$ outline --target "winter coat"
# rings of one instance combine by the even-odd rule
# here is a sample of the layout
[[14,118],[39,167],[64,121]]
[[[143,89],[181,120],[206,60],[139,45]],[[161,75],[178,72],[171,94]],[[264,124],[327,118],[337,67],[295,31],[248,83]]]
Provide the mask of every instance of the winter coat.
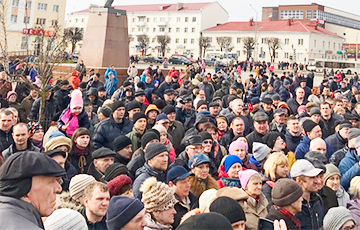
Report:
[[157,92],[159,97],[163,99],[164,92],[166,89],[170,89],[172,84],[171,82],[169,83],[168,83],[164,81],[164,82],[161,83],[158,88]]
[[271,198],[271,192],[274,185],[276,181],[273,181],[268,177],[263,180],[262,192],[265,196],[269,204],[267,208],[269,209],[273,204]]
[[88,225],[88,230],[105,230],[107,229],[106,222],[106,216],[104,216],[102,220],[98,222],[94,223],[89,222],[86,216],[85,208],[80,211],[80,214],[82,214],[86,221],[87,227]]
[[263,143],[263,139],[264,135],[259,133],[255,130],[253,131],[249,134],[246,137],[248,141],[249,148],[249,152],[252,153],[252,149],[253,145],[254,142],[258,142]]
[[341,175],[340,181],[341,185],[346,191],[349,188],[351,179],[356,176],[360,176],[360,168],[359,164],[360,156],[357,155],[357,152],[355,148],[349,148],[344,158],[340,161],[339,168]]
[[106,183],[105,176],[105,174],[101,172],[97,169],[96,170],[94,163],[93,165],[93,161],[89,166],[87,173],[88,174],[93,176],[97,181],[101,182]]
[[[77,116],[78,120],[78,128],[83,127],[87,129],[91,128],[90,127],[90,124],[89,119],[87,113],[86,113],[84,108],[83,108],[81,113]],[[68,108],[64,110],[63,111],[59,118],[57,122],[58,128],[61,132],[63,132],[61,128],[64,125],[66,125],[61,119],[64,114],[69,110],[71,109],[69,108]],[[69,121],[70,123],[70,120]]]
[[322,117],[321,116],[321,120],[324,124],[324,127],[322,127],[322,132],[323,138],[326,138],[331,135],[335,133],[335,125],[336,121],[339,121],[344,119],[344,118],[337,114],[333,113],[332,114],[329,120],[326,120]]
[[4,131],[0,129],[0,153],[1,153],[6,149],[12,144],[13,144],[12,129],[12,127],[8,132],[4,132]]
[[175,120],[173,123],[174,124],[170,126],[168,130],[168,134],[169,134],[173,137],[173,141],[172,143],[174,147],[176,153],[179,154],[181,151],[180,147],[181,145],[181,140],[184,138],[185,132],[183,124],[180,122]]
[[194,176],[190,176],[189,179],[191,185],[190,190],[196,197],[200,197],[201,194],[205,191],[213,188],[217,190],[219,189],[217,182],[213,177],[209,174],[207,178],[204,180],[199,179]]
[[91,163],[92,163],[93,159],[91,154],[91,150],[89,149],[82,154],[79,151],[75,146],[74,150],[73,148],[69,154],[68,159],[68,160],[75,168],[78,174],[82,174],[87,172]]
[[[295,153],[296,160],[297,159],[304,159],[305,154],[309,151],[310,144],[310,140],[311,141],[307,135],[305,135],[296,148]],[[332,147],[326,142],[327,151],[325,156],[329,159],[333,153]]]
[[70,160],[66,160],[65,163],[65,167],[66,175],[62,177],[63,183],[61,186],[62,186],[63,191],[68,191],[69,187],[70,180],[76,175],[78,174],[78,173],[76,169],[69,161]]
[[203,83],[199,85],[199,89],[205,90],[204,91],[206,95],[206,100],[207,102],[211,102],[213,97],[214,91],[215,93],[213,86],[211,84],[207,83],[205,83],[207,84]]
[[339,189],[336,192],[336,194],[339,206],[341,206],[346,207],[348,202],[350,201],[350,197],[349,195],[341,185],[340,185]]
[[322,97],[315,95],[311,95],[308,97],[308,101],[311,102],[316,103],[314,104],[318,107],[320,107],[320,105],[323,101],[323,97]]
[[244,202],[244,205],[243,209],[245,213],[246,219],[246,225],[252,230],[257,230],[258,228],[258,222],[260,217],[265,217],[268,213],[267,209],[268,203],[267,199],[266,198],[263,193],[261,193],[259,201],[258,201],[252,197],[248,196],[250,197]]
[[[290,110],[292,115],[297,115],[297,110],[300,105],[296,100],[295,98],[292,98],[288,100],[287,103],[288,106]],[[305,99],[301,105],[306,105],[307,101]]]
[[61,110],[62,111],[68,107],[70,103],[71,98],[70,98],[69,94],[70,94],[69,90],[58,89],[54,94],[54,97],[57,101]]
[[347,154],[348,149],[349,149],[347,145],[345,147],[339,150],[332,154],[332,155],[329,160],[329,163],[331,163],[335,165],[337,167],[339,166],[340,162],[345,156],[346,152]]
[[302,136],[301,135],[295,136],[291,135],[289,131],[286,128],[285,140],[286,138],[287,147],[290,151],[295,152],[296,148],[302,139]]
[[93,101],[91,101],[91,103],[93,106],[93,112],[96,113],[97,113],[98,108],[102,106],[103,102],[103,101],[98,98],[98,90],[95,88],[90,88],[87,92],[86,96],[87,95],[88,96],[92,95],[95,96],[95,100]]
[[[286,124],[277,124],[274,119],[269,125],[270,131],[273,132],[280,132],[280,133],[285,135],[286,133]],[[279,126],[279,130],[278,128]]]
[[116,154],[114,158],[114,163],[119,163],[125,165],[127,165],[130,161],[130,159],[127,159],[119,154]]
[[93,138],[92,139],[93,147],[95,150],[101,147],[105,147],[111,149],[113,149],[113,141],[117,136],[124,135],[128,133],[132,130],[133,126],[132,122],[125,118],[124,117],[121,123],[116,123],[111,114],[110,118],[103,121],[99,123],[94,132]]
[[135,178],[136,171],[144,165],[146,161],[145,160],[145,154],[143,148],[139,148],[138,150],[134,152],[132,158],[128,164],[127,163],[127,168],[128,168],[132,176]]
[[227,149],[229,149],[229,147],[235,136],[232,129],[229,129],[221,138],[219,143]]
[[175,214],[174,218],[174,222],[172,225],[173,229],[176,229],[180,224],[181,218],[189,211],[199,207],[198,198],[196,197],[190,192],[188,196],[188,200],[190,201],[189,206],[188,206],[182,202],[182,201],[176,193],[174,194],[176,199],[178,200],[178,204],[177,202],[174,207],[177,213]]
[[90,81],[89,81],[86,87],[86,90],[90,90],[88,89],[93,88],[99,89],[99,88],[104,86],[104,85],[101,81],[97,80],[97,81],[92,80]]
[[106,81],[104,85],[104,86],[106,90],[106,95],[109,97],[111,97],[115,91],[116,91],[119,80],[116,76],[112,78],[107,80]]
[[324,214],[326,214],[329,209],[333,207],[337,207],[339,206],[337,198],[335,191],[334,191],[330,188],[325,185],[324,184],[323,188],[317,193],[321,196],[324,203]]
[[80,80],[79,76],[73,74],[71,77],[70,82],[73,89],[77,89],[79,84],[80,84],[81,81]]
[[136,131],[135,127],[133,127],[132,131],[125,135],[131,140],[132,144],[132,151],[135,152],[141,145],[141,144],[140,140],[142,136],[143,135]]
[[[219,169],[219,173],[218,177],[219,179],[217,181],[219,188],[220,189],[224,187],[236,187],[241,188],[241,185],[239,179],[235,178],[230,178],[226,171],[225,173],[224,165],[221,165]],[[247,169],[242,169],[245,170]]]
[[25,97],[22,101],[20,105],[19,114],[20,121],[23,122],[27,123],[27,118],[30,113],[32,106],[32,105],[35,100],[29,95],[30,96]]
[[302,202],[302,208],[301,212],[296,214],[296,217],[300,220],[301,224],[301,229],[305,230],[310,230],[319,229],[321,228],[323,224],[324,212],[324,203],[320,195],[316,193],[311,193],[310,197],[310,201],[308,202],[304,199]]
[[244,168],[248,169],[252,169],[256,171],[258,170],[256,165],[249,162],[250,158],[249,154],[248,156],[247,154],[243,160],[242,158],[243,166]]
[[141,200],[142,195],[140,191],[140,187],[141,185],[147,178],[152,177],[156,177],[156,178],[158,181],[166,183],[166,172],[161,171],[151,168],[146,162],[143,167],[139,168],[136,172],[135,176],[136,178],[133,184],[133,190],[135,197],[140,199]]
[[355,221],[355,224],[358,226],[360,226],[360,205],[358,201],[356,200],[352,200],[347,203],[347,207],[350,211]]
[[32,151],[39,152],[40,154],[40,149],[33,144],[30,140],[29,138],[27,142],[27,146],[26,150],[22,150],[20,151],[16,149],[16,147],[14,143],[12,144],[6,149],[2,152],[2,156],[5,161],[8,158],[12,155],[18,152],[27,151]]
[[177,107],[175,108],[176,112],[176,120],[182,123],[185,131],[186,131],[192,127],[193,127],[196,119],[196,114],[195,110],[192,109],[188,111]]
[[33,205],[22,200],[6,196],[0,196],[0,225],[2,230],[13,230],[17,229],[36,230],[40,230],[44,228],[40,213],[37,211]]
[[[299,230],[302,228],[298,228],[294,222],[288,217],[281,213],[272,206],[269,211],[270,212],[266,215],[266,219],[272,221],[283,219],[285,222],[288,230]],[[274,230],[273,225],[268,222],[264,221],[262,227],[263,227],[262,229],[270,230]]]
[[[51,120],[61,111],[59,105],[58,100],[57,100],[52,96],[47,100],[45,102],[44,115],[43,117],[44,121],[42,124],[42,126],[45,132],[48,128],[49,128]],[[40,106],[41,102],[41,98],[39,98],[34,101],[29,117],[30,121],[38,121],[39,119]]]
[[142,229],[147,230],[172,230],[172,226],[170,225],[165,225],[158,222],[152,219],[150,213],[146,213],[145,216],[145,220],[147,224],[147,226]]
[[129,77],[135,78],[138,74],[138,69],[135,67],[129,66],[128,70],[127,71],[127,75],[128,73]]
[[280,86],[279,92],[280,98],[280,100],[285,102],[289,100],[291,97],[291,95],[288,89],[287,90],[284,86]]
[[341,137],[339,133],[340,132],[337,132],[329,136],[325,139],[326,142],[332,146],[334,152],[341,149],[345,147],[348,141],[348,140]]

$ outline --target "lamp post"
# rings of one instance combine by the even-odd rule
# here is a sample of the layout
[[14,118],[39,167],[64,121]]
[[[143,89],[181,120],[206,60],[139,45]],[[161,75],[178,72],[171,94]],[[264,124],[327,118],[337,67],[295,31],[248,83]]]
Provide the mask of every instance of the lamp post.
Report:
[[358,34],[360,33],[356,33],[356,48],[355,57],[355,61],[357,61],[358,55]]
[[254,7],[250,4],[250,7],[254,10],[256,14],[255,23],[255,39],[254,37],[255,41],[255,50],[254,54],[255,58],[254,58],[256,63],[257,59],[257,21],[258,11],[256,11]]

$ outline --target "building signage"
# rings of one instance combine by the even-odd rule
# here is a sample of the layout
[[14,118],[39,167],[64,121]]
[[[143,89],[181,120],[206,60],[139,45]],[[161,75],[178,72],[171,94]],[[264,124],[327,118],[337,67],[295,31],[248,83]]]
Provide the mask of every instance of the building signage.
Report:
[[23,34],[28,35],[38,35],[43,36],[41,35],[49,36],[53,36],[55,35],[55,31],[49,30],[33,29],[24,28],[22,32]]
[[325,20],[321,19],[317,19],[317,24],[323,26],[325,25]]

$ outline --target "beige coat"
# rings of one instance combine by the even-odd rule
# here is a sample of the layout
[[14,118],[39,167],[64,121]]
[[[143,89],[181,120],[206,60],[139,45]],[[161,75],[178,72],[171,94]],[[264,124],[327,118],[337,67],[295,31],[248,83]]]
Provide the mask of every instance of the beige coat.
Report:
[[246,217],[246,226],[250,228],[252,230],[257,230],[258,228],[258,222],[260,217],[265,217],[268,213],[267,209],[268,203],[267,199],[263,193],[261,193],[259,202],[257,202],[254,198],[250,197],[244,202],[244,210]]

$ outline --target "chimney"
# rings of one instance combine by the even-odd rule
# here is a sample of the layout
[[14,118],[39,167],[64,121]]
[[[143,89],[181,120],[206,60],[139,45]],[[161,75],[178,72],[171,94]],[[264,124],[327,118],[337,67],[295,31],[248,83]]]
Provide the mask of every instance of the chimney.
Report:
[[249,22],[250,26],[253,26],[254,25],[254,21],[252,17]]
[[183,3],[177,3],[177,7],[176,10],[178,11],[182,9],[183,7]]

